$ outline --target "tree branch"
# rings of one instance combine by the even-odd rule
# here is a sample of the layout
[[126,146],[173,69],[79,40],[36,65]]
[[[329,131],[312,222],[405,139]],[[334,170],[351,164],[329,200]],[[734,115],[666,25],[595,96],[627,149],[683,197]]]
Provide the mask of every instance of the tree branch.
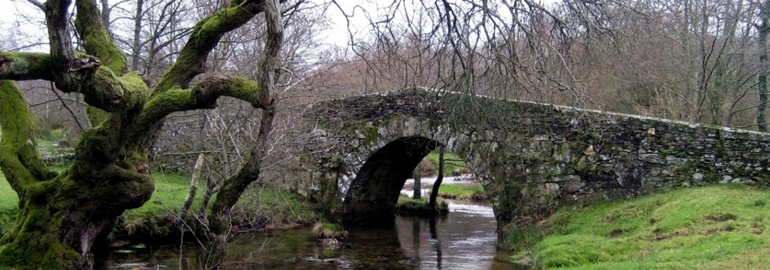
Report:
[[121,74],[126,66],[127,62],[125,55],[115,44],[104,24],[102,22],[102,18],[94,0],[77,0],[75,6],[76,6],[77,16],[75,22],[75,26],[78,33],[83,40],[83,46],[88,54],[94,55],[100,59],[103,65],[116,74]]
[[243,25],[256,15],[264,11],[264,0],[241,0],[239,1],[233,1],[228,7],[205,18],[198,22],[193,29],[189,39],[180,52],[178,59],[174,64],[164,75],[155,87],[153,96],[176,87],[183,88],[188,88],[190,82],[194,76],[204,72],[204,64],[207,57],[211,50],[217,45],[224,34]]
[[34,80],[39,79],[52,81],[54,78],[52,70],[53,70],[53,60],[49,54],[39,53],[5,52],[0,52],[0,80]]
[[48,0],[44,5],[46,21],[46,25],[48,30],[51,57],[54,59],[54,63],[59,65],[57,69],[63,71],[69,70],[70,66],[69,65],[70,61],[76,59],[75,52],[73,48],[69,31],[68,18],[68,10],[71,0]]
[[35,182],[54,178],[58,173],[48,170],[37,150],[37,143],[31,113],[24,95],[13,81],[0,80],[0,129],[3,135],[0,141],[0,168],[13,189],[19,194]]
[[36,0],[27,0],[27,2],[44,11],[45,9],[43,3],[40,2]]
[[269,147],[268,140],[272,129],[275,112],[274,101],[270,94],[274,92],[275,82],[275,72],[277,65],[280,51],[283,41],[283,25],[278,0],[265,0],[265,15],[267,30],[267,35],[265,43],[265,50],[259,64],[259,84],[264,88],[256,94],[256,98],[263,108],[259,131],[249,160],[243,165],[235,175],[225,180],[212,207],[212,213],[215,219],[210,227],[215,234],[223,234],[227,227],[224,221],[225,216],[235,204],[248,186],[259,179],[263,161],[267,155]]
[[109,112],[123,111],[136,105],[143,103],[149,92],[141,77],[132,72],[120,77],[115,76],[113,72],[106,68],[99,66],[99,61],[92,57],[83,57],[72,62],[68,71],[58,71],[55,58],[51,54],[35,53],[0,52],[0,80],[28,80],[41,79],[55,82],[58,89],[66,93],[77,92],[83,94],[86,102],[90,105]]
[[79,0],[76,4],[79,13],[76,23],[84,39],[86,49],[107,61],[105,67],[101,67],[102,63],[99,59],[86,55],[79,55],[74,51],[69,32],[68,17],[68,10],[71,0],[49,0],[44,5],[50,44],[50,55],[29,53],[16,53],[0,52],[0,79],[20,80],[29,79],[43,79],[53,81],[62,92],[78,92],[83,94],[88,104],[108,112],[123,111],[145,101],[148,90],[140,77],[132,73],[118,78],[115,73],[120,72],[125,65],[125,58],[113,43],[100,20],[99,13],[93,0]]
[[218,74],[214,74],[203,79],[190,89],[184,89],[176,88],[169,90],[157,95],[146,104],[142,113],[137,122],[138,126],[137,130],[157,124],[168,115],[174,112],[199,109],[208,109],[215,108],[218,98],[222,96],[227,96],[239,99],[248,102],[255,108],[265,108],[264,104],[259,103],[256,98],[260,90],[256,83],[243,78]]

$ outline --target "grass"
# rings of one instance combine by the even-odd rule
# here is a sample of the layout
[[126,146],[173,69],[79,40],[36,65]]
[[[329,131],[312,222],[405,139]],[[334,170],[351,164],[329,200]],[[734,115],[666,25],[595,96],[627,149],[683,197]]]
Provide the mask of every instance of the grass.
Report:
[[[470,172],[469,168],[467,165],[460,157],[453,153],[445,153],[444,156],[445,163],[444,170],[444,176],[458,176]],[[434,153],[429,153],[426,157],[432,164],[436,171],[439,167],[439,153],[433,152]]]
[[236,206],[256,214],[265,218],[269,218],[271,222],[275,222],[290,226],[294,224],[309,224],[320,219],[316,211],[311,208],[301,196],[283,190],[270,187],[258,186],[250,189],[241,197]]
[[447,202],[440,198],[437,198],[436,203],[437,204],[436,209],[430,208],[428,205],[429,199],[427,196],[420,199],[416,199],[406,196],[400,196],[397,201],[396,208],[397,213],[401,215],[431,216],[438,214],[442,215],[446,215],[449,211]]
[[[279,189],[264,187],[247,189],[237,205],[244,211],[240,213],[247,213],[250,217],[267,223],[275,228],[288,227],[298,224],[309,224],[318,220],[318,216],[306,202],[299,196]],[[190,177],[182,174],[164,173],[152,173],[155,180],[155,191],[149,201],[139,208],[126,211],[123,216],[127,226],[137,226],[152,227],[163,223],[178,213],[189,191]],[[0,236],[10,227],[15,218],[18,206],[18,198],[0,171]],[[197,212],[200,207],[205,187],[205,181],[201,181],[195,199],[191,208],[191,212]],[[61,171],[65,167],[58,167],[54,170]],[[166,228],[151,228],[158,229],[167,232]],[[209,203],[213,202],[213,197]]]
[[484,200],[486,197],[483,186],[478,183],[474,183],[470,184],[446,185],[441,185],[439,188],[439,196],[443,198],[451,199],[464,200],[468,201],[473,200]]
[[317,238],[321,239],[328,238],[334,238],[340,240],[344,240],[348,238],[348,233],[342,226],[338,224],[328,223],[316,223],[311,230],[311,234]]
[[16,216],[18,205],[18,197],[9,184],[0,170],[0,236],[4,235],[10,228]]
[[[153,177],[155,181],[155,190],[150,200],[140,207],[136,209],[127,210],[124,214],[125,219],[139,218],[150,215],[165,215],[178,213],[189,191],[190,186],[190,177],[185,175],[174,173],[153,173]],[[191,207],[191,211],[197,211],[202,200],[203,194],[205,190],[205,181],[199,181],[197,194]]]
[[[744,186],[721,185],[715,186],[677,190],[627,201],[599,203],[582,209],[562,209],[540,224],[540,228],[547,236],[531,247],[531,259],[535,268],[598,269],[757,269],[770,267],[770,257],[766,256],[770,249],[770,233],[766,232],[766,224],[770,224],[770,191]],[[527,257],[527,251],[521,251],[513,256],[515,260]]]

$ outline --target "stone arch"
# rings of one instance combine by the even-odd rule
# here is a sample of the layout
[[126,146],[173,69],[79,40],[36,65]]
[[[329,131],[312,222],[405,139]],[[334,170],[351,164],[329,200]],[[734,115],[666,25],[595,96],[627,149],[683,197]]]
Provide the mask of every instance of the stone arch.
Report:
[[364,225],[368,226],[393,224],[395,207],[402,188],[414,169],[427,154],[442,144],[437,141],[421,136],[409,136],[399,138],[387,144],[376,151],[368,158],[359,171],[347,191],[343,205],[343,222],[347,224]]
[[457,93],[412,89],[329,101],[315,104],[307,109],[306,119],[312,119],[313,127],[323,131],[315,140],[321,143],[307,149],[320,153],[318,179],[333,179],[339,183],[354,177],[350,174],[362,167],[367,157],[396,138],[418,135],[445,144],[448,150],[457,153],[471,167],[491,197],[499,227],[517,219],[528,220],[546,215],[562,205],[628,198],[672,188],[723,183],[742,183],[764,186],[770,186],[770,134],[751,132],[654,118],[581,109],[523,101],[509,100]]

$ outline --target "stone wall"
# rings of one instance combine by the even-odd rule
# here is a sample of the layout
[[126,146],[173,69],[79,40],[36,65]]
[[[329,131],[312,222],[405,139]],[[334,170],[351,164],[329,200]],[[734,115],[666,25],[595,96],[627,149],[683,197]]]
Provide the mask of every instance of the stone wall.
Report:
[[[339,160],[345,164],[346,172],[334,174],[341,182],[349,181],[372,153],[392,141],[405,136],[422,136],[446,145],[450,150],[465,159],[494,198],[494,208],[500,226],[514,219],[546,214],[560,205],[607,199],[627,198],[671,188],[723,183],[737,183],[766,186],[770,183],[769,172],[770,135],[761,133],[644,117],[570,108],[550,105],[413,89],[389,93],[357,97],[314,104],[302,117],[318,122],[314,130],[318,135],[314,151],[319,154],[317,160]],[[332,175],[325,171],[328,166],[320,162],[318,169],[319,175]]]

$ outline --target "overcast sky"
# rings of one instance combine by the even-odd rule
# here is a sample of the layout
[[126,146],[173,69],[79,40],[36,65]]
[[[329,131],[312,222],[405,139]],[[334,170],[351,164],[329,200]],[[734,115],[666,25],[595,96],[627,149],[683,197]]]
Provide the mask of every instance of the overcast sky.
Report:
[[[30,4],[25,0],[0,0],[0,29],[13,29],[11,33],[7,32],[0,35],[0,38],[26,39],[29,42],[40,41],[46,36],[44,26],[42,25],[43,19],[42,11]],[[364,8],[368,12],[375,13],[378,8],[376,1],[372,0],[343,0],[338,2],[347,15],[352,16],[348,18],[351,24],[351,28],[354,32],[362,30],[366,27],[368,21],[364,15]],[[327,40],[330,43],[344,46],[348,40],[347,21],[336,6],[333,6],[328,9],[326,16],[330,24],[330,29],[324,33],[321,33],[323,40]],[[32,18],[34,23],[27,23],[24,18]],[[319,3],[324,0],[318,0]]]

